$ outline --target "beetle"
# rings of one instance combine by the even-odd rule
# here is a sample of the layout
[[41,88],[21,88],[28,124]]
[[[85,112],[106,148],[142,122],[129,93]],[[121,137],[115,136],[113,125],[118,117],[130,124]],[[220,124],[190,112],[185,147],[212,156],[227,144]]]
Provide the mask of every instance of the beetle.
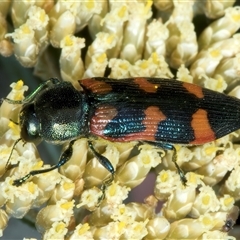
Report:
[[[58,168],[67,162],[71,157],[74,140],[84,137],[90,138],[99,137],[114,142],[137,141],[154,145],[161,148],[174,151],[173,160],[183,183],[186,183],[185,175],[177,163],[176,151],[173,144],[182,144],[195,145],[207,143],[226,135],[240,128],[240,100],[236,98],[192,84],[172,79],[138,77],[126,79],[115,79],[100,77],[78,80],[81,90],[75,89],[71,83],[61,81],[56,78],[52,78],[46,81],[22,101],[5,100],[13,104],[23,104],[19,117],[19,123],[21,131],[19,141],[38,143],[41,139],[53,144],[62,144],[66,141],[70,142],[65,152],[63,152],[58,163],[50,168],[33,171],[21,178],[14,181],[13,185],[20,185],[32,176]],[[103,190],[113,180],[115,171],[110,161],[95,150],[91,141],[89,141],[89,147],[100,162],[111,174],[111,179],[104,182]]]
[[233,206],[231,210],[230,210],[228,214],[224,225],[223,225],[221,230],[224,232],[228,232],[232,229],[235,224],[237,219],[238,219],[239,213],[240,212],[238,206]]

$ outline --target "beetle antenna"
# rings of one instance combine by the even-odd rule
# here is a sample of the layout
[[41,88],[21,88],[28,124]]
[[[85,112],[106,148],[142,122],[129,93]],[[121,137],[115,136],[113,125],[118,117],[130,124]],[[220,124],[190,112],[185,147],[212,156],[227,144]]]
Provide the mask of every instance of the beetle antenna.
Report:
[[5,167],[5,171],[7,171],[9,167],[9,163],[13,152],[14,149],[15,151],[15,148],[18,142],[22,140],[22,138],[18,138],[20,139],[17,139],[14,143],[9,156]]
[[56,78],[51,78],[41,84],[38,88],[27,96],[22,100],[14,100],[7,98],[5,98],[1,99],[1,104],[4,100],[5,101],[11,104],[23,104],[31,102],[36,96],[39,92],[50,84],[56,84],[61,83],[59,82],[61,81]]
[[15,125],[19,125],[19,123],[11,119],[9,120],[15,124]]
[[11,104],[22,104],[26,102],[23,100],[13,100],[8,98],[4,98],[3,97],[2,102],[5,101]]

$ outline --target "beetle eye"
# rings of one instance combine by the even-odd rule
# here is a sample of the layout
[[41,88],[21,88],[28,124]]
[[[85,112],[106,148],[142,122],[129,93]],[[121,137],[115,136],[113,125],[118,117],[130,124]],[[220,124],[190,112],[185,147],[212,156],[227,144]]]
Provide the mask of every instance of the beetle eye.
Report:
[[32,142],[36,144],[40,142],[41,138],[40,139],[39,131],[40,125],[35,112],[34,108],[34,104],[31,103],[31,104],[24,105],[21,111],[20,116],[21,137],[24,141],[28,142]]

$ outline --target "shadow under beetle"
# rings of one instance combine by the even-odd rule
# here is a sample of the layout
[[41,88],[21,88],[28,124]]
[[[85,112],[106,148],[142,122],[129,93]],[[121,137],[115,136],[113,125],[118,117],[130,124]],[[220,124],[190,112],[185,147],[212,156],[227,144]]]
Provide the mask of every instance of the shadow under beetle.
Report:
[[[12,104],[23,104],[19,117],[19,123],[21,131],[20,139],[15,142],[14,146],[20,141],[37,143],[43,140],[53,144],[62,144],[69,141],[67,149],[63,152],[58,163],[50,168],[32,171],[25,176],[14,181],[14,185],[20,185],[32,176],[58,168],[67,162],[71,157],[75,140],[83,137],[91,139],[95,137],[99,137],[114,142],[138,141],[168,150],[173,150],[173,160],[183,183],[186,183],[185,175],[176,162],[177,156],[173,144],[187,144],[194,145],[207,143],[226,135],[240,128],[240,100],[193,84],[178,81],[173,79],[151,78],[144,78],[114,79],[97,77],[78,81],[82,90],[76,90],[69,82],[65,82],[52,78],[42,84],[31,94],[22,101],[4,100]],[[109,160],[96,151],[90,140],[88,144],[94,155],[111,174],[111,178],[103,182],[102,188],[103,192],[107,186],[113,180],[115,171]]]

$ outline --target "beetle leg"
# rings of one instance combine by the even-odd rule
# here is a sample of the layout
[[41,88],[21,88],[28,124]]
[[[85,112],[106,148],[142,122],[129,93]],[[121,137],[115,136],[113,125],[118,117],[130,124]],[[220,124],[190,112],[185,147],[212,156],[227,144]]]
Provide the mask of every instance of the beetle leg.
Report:
[[23,177],[19,179],[14,180],[13,185],[18,186],[19,186],[25,182],[28,179],[32,176],[33,176],[44,173],[60,168],[60,167],[70,160],[71,157],[73,152],[73,145],[75,141],[76,140],[74,140],[70,142],[67,148],[62,154],[60,158],[58,163],[50,168],[37,170],[31,171],[26,175]]
[[89,148],[92,150],[93,154],[103,166],[104,167],[111,173],[111,176],[103,181],[101,188],[102,194],[98,201],[99,205],[101,202],[105,197],[105,192],[107,188],[112,182],[114,179],[115,170],[114,169],[110,161],[105,157],[96,151],[91,141],[88,141]]
[[184,186],[186,186],[187,180],[184,172],[179,166],[177,163],[177,152],[175,147],[173,145],[172,147],[173,153],[172,160],[175,165],[176,168],[180,177],[181,181]]
[[104,199],[105,198],[105,194],[106,190],[108,187],[109,186],[110,186],[114,179],[114,173],[110,175],[110,177],[104,180],[100,189],[101,189],[102,193],[102,194],[98,199],[98,207]]
[[177,153],[176,149],[172,144],[159,142],[143,141],[142,142],[142,143],[146,143],[163,149],[166,150],[171,150],[173,151],[172,162],[174,163],[180,177],[182,184],[185,186],[187,182],[187,180],[183,170],[181,169],[177,163]]
[[94,147],[93,146],[91,141],[88,141],[88,144],[94,155],[103,166],[113,175],[115,172],[115,171],[110,161],[105,157],[96,151]]

